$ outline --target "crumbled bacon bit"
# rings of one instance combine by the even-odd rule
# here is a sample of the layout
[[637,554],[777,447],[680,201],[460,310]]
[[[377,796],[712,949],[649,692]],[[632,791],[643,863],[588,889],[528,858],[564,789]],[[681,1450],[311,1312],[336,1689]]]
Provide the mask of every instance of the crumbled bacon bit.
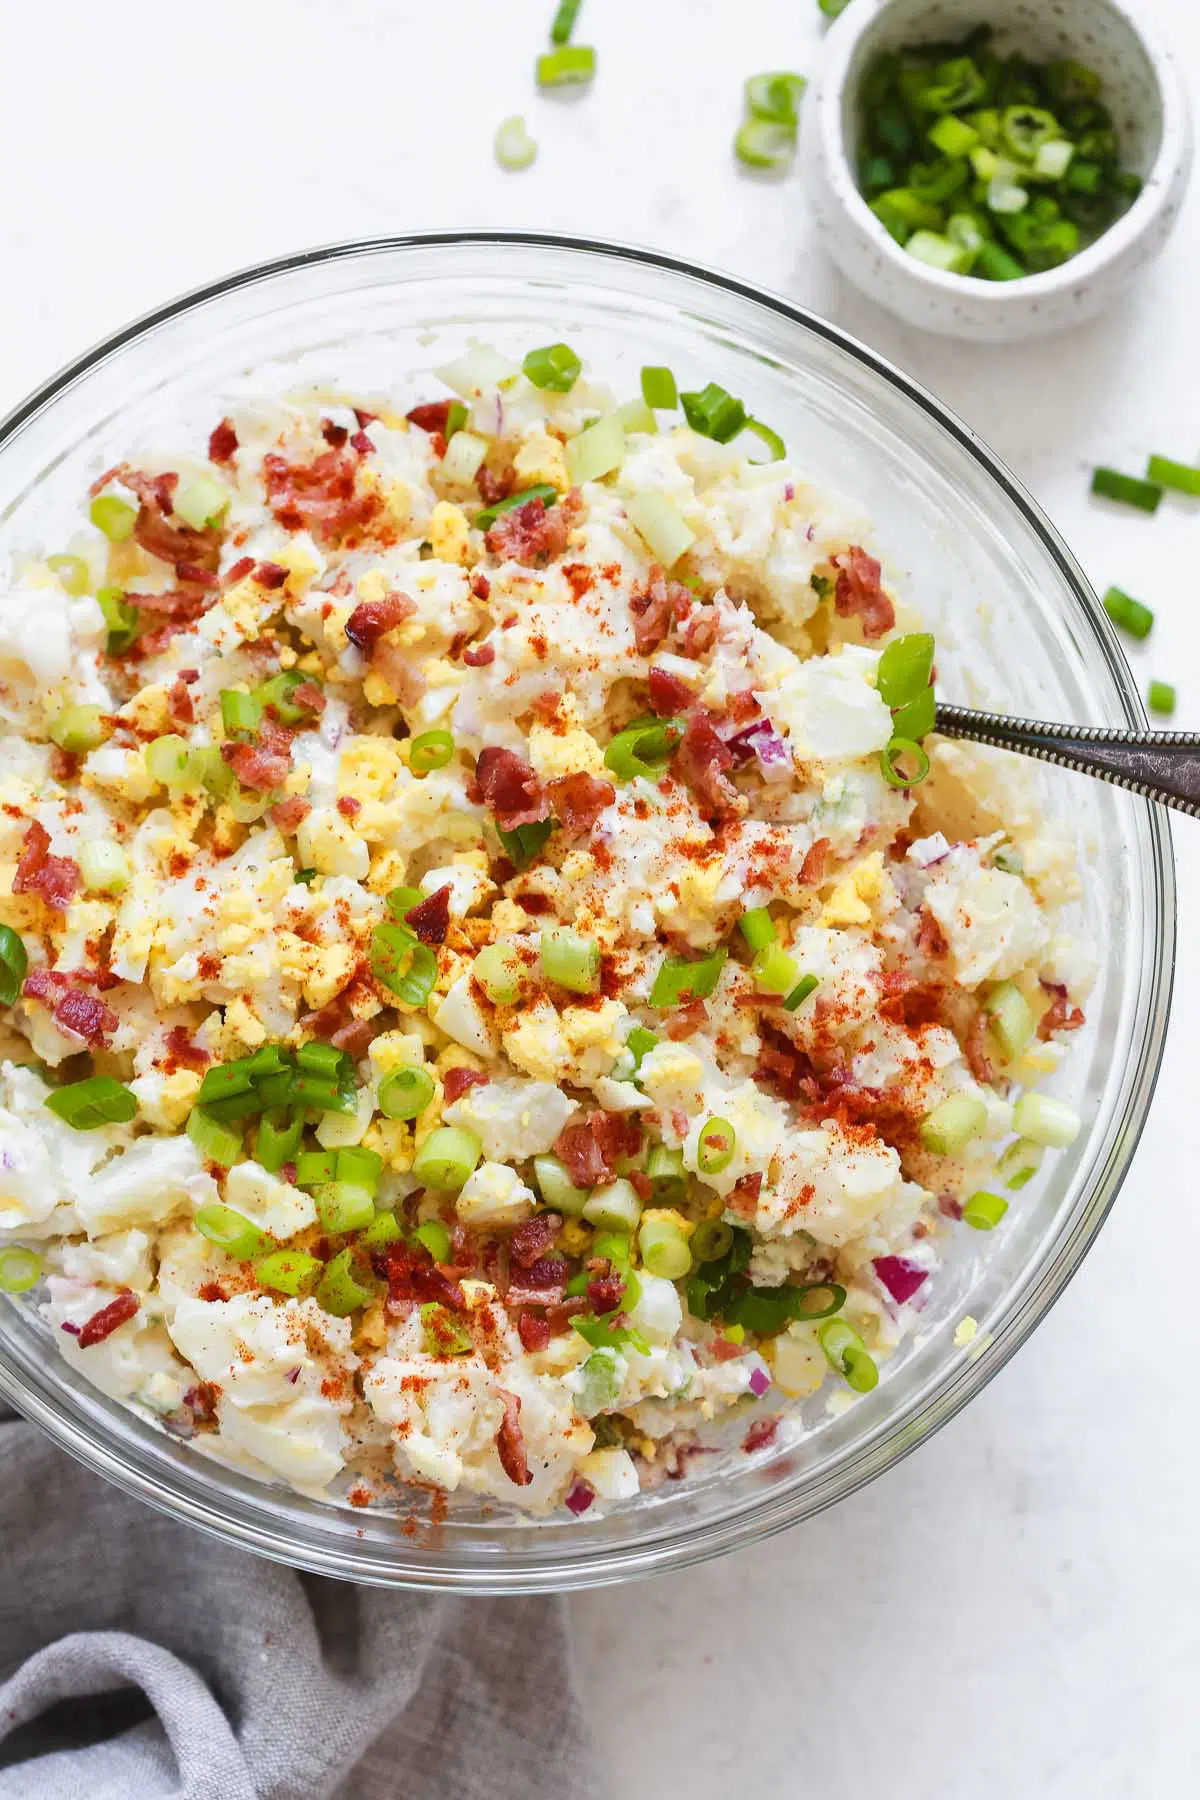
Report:
[[823,837],[815,840],[806,853],[800,869],[800,882],[805,885],[818,885],[823,882],[826,876],[826,868],[829,854],[832,848],[832,840]]
[[321,435],[325,442],[335,449],[339,449],[345,445],[349,436],[348,428],[326,418],[321,420],[320,427]]
[[221,753],[243,786],[265,793],[279,787],[286,778],[291,769],[291,734],[269,719],[264,719],[260,725],[255,743],[228,742],[221,744]]
[[419,1301],[443,1304],[451,1311],[462,1312],[466,1310],[466,1297],[458,1281],[445,1270],[432,1263],[418,1262],[411,1267],[410,1277],[413,1293]]
[[917,948],[928,958],[933,959],[943,958],[948,954],[949,946],[936,917],[926,908],[922,908],[919,917],[920,921],[916,935]]
[[493,506],[508,496],[512,489],[514,477],[511,467],[500,470],[491,469],[485,462],[476,473],[475,484],[482,498],[487,506]]
[[494,1390],[504,1407],[503,1419],[496,1436],[497,1453],[504,1472],[515,1485],[528,1486],[534,1478],[529,1466],[523,1436],[520,1426],[521,1400],[503,1387]]
[[289,464],[282,455],[270,451],[263,457],[262,468],[268,500],[276,520],[289,531],[309,530],[319,542],[328,545],[367,524],[378,510],[381,502],[376,492],[357,492],[358,458],[345,448],[325,451],[310,464]]
[[599,1315],[609,1314],[618,1310],[623,1296],[624,1284],[619,1277],[610,1275],[591,1279],[587,1284],[587,1298],[594,1312]]
[[38,893],[48,905],[59,911],[66,912],[80,884],[80,868],[74,859],[49,854],[50,835],[38,820],[30,821],[24,837],[20,858],[12,882],[13,894]]
[[575,1186],[591,1188],[614,1178],[617,1164],[623,1157],[635,1155],[641,1143],[641,1129],[635,1122],[619,1115],[597,1110],[590,1113],[584,1122],[566,1126],[556,1139],[555,1150],[566,1166]]
[[179,477],[174,472],[152,477],[125,465],[121,471],[121,480],[140,500],[133,536],[139,546],[150,554],[172,565],[182,581],[188,579],[187,570],[195,580],[195,572],[210,573],[218,569],[223,532],[219,524],[196,530],[173,516],[173,498]]
[[407,421],[431,434],[440,433],[444,436],[449,420],[450,409],[455,402],[448,400],[418,404],[406,414]]
[[667,1037],[675,1041],[681,1041],[692,1035],[708,1022],[708,1010],[703,999],[694,999],[685,1005],[674,1008],[666,1019],[664,1025],[664,1030]]
[[549,804],[541,784],[528,763],[516,753],[508,749],[488,747],[482,750],[477,760],[470,797],[477,802],[481,801],[489,807],[501,829],[513,830],[521,825],[539,822],[548,816]]
[[262,561],[253,566],[253,574],[256,582],[269,591],[277,590],[286,584],[288,577],[288,570],[282,566],[270,561]]
[[535,1353],[545,1348],[551,1337],[551,1328],[547,1319],[531,1311],[527,1308],[523,1308],[517,1317],[517,1330],[523,1348],[530,1353]]
[[703,810],[718,815],[742,804],[738,792],[725,773],[732,766],[732,754],[715,729],[711,715],[703,707],[696,707],[688,715],[684,735],[675,752],[673,764],[680,778],[690,789]]
[[378,1032],[380,1028],[370,1020],[353,1019],[334,1030],[329,1040],[335,1048],[343,1050],[357,1062],[365,1055]]
[[778,1416],[756,1419],[748,1429],[742,1448],[749,1455],[774,1443],[778,1432],[779,1420]]
[[294,833],[311,811],[311,803],[301,796],[289,796],[275,805],[270,809],[269,816],[279,831],[286,835]]
[[714,607],[696,613],[688,619],[684,631],[683,653],[694,660],[710,652],[716,642],[718,631],[718,617]]
[[231,462],[238,448],[238,440],[236,431],[228,417],[224,417],[211,432],[208,443],[208,457],[213,463],[222,464]]
[[484,1072],[456,1065],[447,1069],[442,1076],[442,1083],[445,1102],[449,1104],[457,1100],[474,1086],[488,1084],[489,1078]]
[[864,637],[877,638],[895,625],[895,609],[882,588],[880,563],[858,546],[851,546],[844,555],[832,559],[838,573],[835,595],[835,609],[839,617],[857,617],[861,620]]
[[509,1254],[513,1263],[524,1269],[531,1269],[544,1255],[556,1238],[563,1222],[561,1216],[551,1211],[534,1215],[516,1228],[509,1240]]
[[104,1045],[119,1026],[118,1016],[94,996],[69,987],[53,1007],[53,1018],[62,1031],[73,1035],[94,1046]]
[[343,795],[336,800],[336,809],[342,817],[348,820],[353,820],[362,809],[362,802],[353,796]]
[[102,1342],[121,1326],[133,1318],[140,1309],[140,1298],[130,1290],[122,1290],[114,1299],[95,1313],[87,1320],[78,1333],[77,1342],[81,1350]]
[[648,679],[650,704],[653,711],[661,717],[667,717],[680,713],[691,704],[693,697],[692,691],[686,683],[670,672],[655,666],[650,669]]
[[181,676],[176,678],[168,693],[168,711],[173,721],[180,724],[189,725],[195,722],[194,704],[187,684]]
[[487,576],[481,572],[477,571],[471,576],[470,589],[472,596],[481,601],[487,601],[491,591],[491,585]]
[[682,584],[670,581],[661,567],[655,564],[650,570],[644,585],[635,589],[629,601],[637,650],[640,655],[648,655],[664,641],[677,617],[686,617],[691,607],[691,596]]
[[345,625],[346,637],[363,653],[370,656],[383,636],[416,612],[416,603],[409,596],[393,590],[378,600],[362,602],[354,608]]
[[429,945],[442,944],[445,940],[450,918],[451,884],[447,883],[433,892],[404,915],[404,919],[422,942]]
[[[235,561],[226,571],[223,579],[227,588],[234,585],[250,574],[254,567],[254,559],[249,556],[243,556]],[[262,565],[273,567],[277,565]]]
[[1086,1022],[1084,1011],[1070,1004],[1067,992],[1054,990],[1054,996],[1049,1007],[1038,1023],[1037,1035],[1040,1040],[1047,1041],[1058,1031],[1070,1032],[1081,1028]]
[[569,494],[548,509],[541,497],[535,497],[501,515],[488,530],[485,541],[489,552],[499,557],[510,558],[526,566],[537,566],[561,554],[565,549],[579,499]]
[[986,1035],[989,1024],[988,1016],[981,1010],[975,1013],[968,1031],[964,1047],[965,1058],[972,1074],[976,1080],[985,1085],[992,1081],[994,1072],[987,1051]]
[[365,430],[361,429],[350,438],[350,447],[361,455],[367,455],[373,453],[375,448],[373,441]]
[[487,642],[470,645],[463,651],[461,660],[467,667],[483,667],[494,663],[496,652],[494,644]]
[[615,801],[615,788],[609,781],[599,779],[587,773],[580,772],[551,780],[547,789],[551,809],[567,834],[578,835],[590,832],[601,813]]
[[292,704],[318,715],[324,712],[326,704],[325,694],[316,682],[310,681],[303,681],[292,690],[290,697]]

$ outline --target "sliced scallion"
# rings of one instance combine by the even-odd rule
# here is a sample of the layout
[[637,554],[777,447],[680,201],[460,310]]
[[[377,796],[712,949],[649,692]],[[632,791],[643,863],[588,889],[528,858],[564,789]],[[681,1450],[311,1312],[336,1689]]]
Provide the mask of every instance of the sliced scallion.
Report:
[[1148,705],[1152,713],[1163,716],[1169,716],[1174,713],[1176,706],[1176,691],[1173,685],[1154,678],[1148,685]]
[[597,420],[569,441],[567,447],[568,472],[573,485],[581,486],[585,483],[599,480],[620,467],[625,455],[625,433],[619,419],[612,415]]
[[212,1203],[200,1207],[194,1215],[193,1223],[200,1234],[240,1262],[265,1254],[271,1245],[271,1238],[242,1214],[224,1204]]
[[528,351],[522,365],[525,375],[534,386],[544,391],[564,394],[570,392],[582,371],[582,359],[565,343],[556,343]]
[[1081,1128],[1080,1116],[1070,1106],[1053,1097],[1036,1093],[1025,1093],[1018,1100],[1013,1112],[1013,1127],[1021,1137],[1033,1143],[1052,1148],[1064,1149],[1074,1142]]
[[[918,784],[928,775],[930,766],[929,758],[919,743],[896,735],[879,755],[880,771],[888,785],[897,788],[909,788]],[[908,768],[901,766],[901,757]]]
[[519,115],[512,115],[503,120],[497,130],[494,142],[494,154],[497,162],[505,171],[516,172],[528,168],[536,159],[539,147],[527,130],[525,119]]
[[704,390],[681,393],[680,399],[688,424],[699,434],[721,443],[729,443],[746,425],[747,415],[743,403],[718,384],[710,382]]
[[819,1328],[817,1335],[820,1345],[832,1368],[844,1378],[853,1390],[862,1393],[871,1391],[878,1384],[878,1368],[858,1333],[843,1320],[833,1318]]
[[1008,1202],[1000,1196],[981,1190],[971,1195],[964,1206],[962,1216],[965,1223],[976,1230],[992,1230],[1002,1220],[1008,1209]]
[[649,1005],[656,1009],[667,1009],[688,1000],[708,998],[715,989],[729,952],[723,946],[696,960],[667,956],[659,967],[649,997]]
[[28,970],[28,956],[24,941],[16,930],[7,925],[0,925],[0,1005],[9,1006],[14,1004],[19,995]]
[[46,1108],[77,1130],[91,1130],[115,1123],[128,1123],[138,1115],[138,1100],[129,1088],[109,1076],[95,1076],[54,1090],[44,1101]]
[[568,44],[538,56],[535,67],[537,85],[545,90],[589,84],[595,75],[596,53],[593,47]]
[[659,492],[649,492],[631,496],[625,503],[626,514],[657,560],[667,569],[673,568],[695,541],[695,534],[670,496]]
[[445,767],[449,764],[455,753],[455,741],[451,732],[443,728],[436,728],[414,736],[409,743],[409,765],[414,774],[421,776]]
[[638,1235],[639,1247],[644,1267],[651,1275],[673,1281],[681,1279],[688,1274],[692,1266],[692,1257],[687,1236],[678,1226],[668,1221],[652,1219],[640,1221]]
[[779,172],[789,167],[795,155],[796,129],[794,124],[784,124],[761,118],[754,117],[743,121],[735,135],[734,148],[738,160],[748,167]]
[[924,1148],[934,1154],[948,1156],[958,1155],[970,1140],[980,1134],[987,1124],[987,1110],[984,1102],[969,1094],[957,1093],[947,1097],[929,1112],[920,1124],[919,1135]]
[[551,41],[556,45],[563,45],[569,42],[583,0],[560,0],[550,30]]
[[1147,478],[1150,483],[1195,497],[1200,495],[1200,467],[1184,464],[1156,454],[1149,457],[1147,469]]
[[75,597],[86,594],[90,581],[89,567],[83,558],[68,554],[52,554],[47,559],[47,566],[56,576],[60,585],[66,593]]
[[132,874],[126,852],[112,839],[93,839],[80,846],[78,861],[84,888],[91,893],[119,893],[126,889]]
[[646,365],[641,369],[641,391],[646,404],[653,409],[670,410],[678,406],[678,390],[672,370],[664,366]]
[[116,496],[101,494],[92,500],[89,511],[91,521],[111,543],[126,542],[132,535],[137,521],[137,508]]
[[713,1116],[707,1120],[701,1129],[697,1142],[697,1168],[702,1175],[719,1174],[728,1167],[736,1151],[736,1133],[727,1120]]
[[1164,490],[1161,484],[1127,475],[1104,466],[1094,468],[1091,483],[1091,493],[1152,514],[1156,511]]
[[462,1188],[482,1157],[482,1144],[474,1133],[462,1127],[441,1126],[432,1131],[419,1148],[414,1159],[412,1171],[416,1179],[426,1185],[438,1189],[457,1190]]
[[1114,623],[1138,640],[1147,637],[1154,623],[1154,611],[1113,585],[1105,593],[1103,603],[1105,610]]
[[560,926],[543,930],[541,937],[541,962],[546,979],[575,993],[591,994],[597,992],[600,984],[601,955],[599,942],[568,927]]
[[380,1111],[389,1119],[405,1121],[418,1118],[434,1098],[435,1084],[432,1075],[422,1067],[402,1067],[390,1071],[379,1084],[378,1103]]
[[344,1318],[373,1301],[377,1290],[367,1260],[350,1245],[340,1251],[326,1264],[313,1296],[320,1307],[331,1316]]
[[37,1253],[23,1246],[9,1245],[0,1248],[0,1292],[15,1294],[25,1292],[35,1286],[42,1274],[43,1266],[42,1259]]
[[299,1250],[279,1250],[257,1259],[252,1265],[255,1276],[261,1286],[295,1297],[307,1294],[313,1289],[322,1270],[322,1263],[316,1256]]

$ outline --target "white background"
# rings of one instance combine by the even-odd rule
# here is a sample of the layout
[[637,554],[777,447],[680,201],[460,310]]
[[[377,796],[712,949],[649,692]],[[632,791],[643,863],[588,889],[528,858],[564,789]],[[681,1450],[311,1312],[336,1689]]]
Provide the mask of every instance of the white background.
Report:
[[[1087,469],[1098,460],[1137,470],[1151,448],[1190,461],[1200,452],[1200,199],[1194,194],[1172,245],[1128,301],[1094,325],[1029,346],[979,350],[904,329],[842,286],[813,244],[800,177],[767,183],[739,173],[729,153],[744,75],[766,67],[815,68],[822,34],[815,0],[585,0],[579,38],[597,44],[601,72],[590,95],[565,105],[535,97],[531,76],[554,0],[205,0],[203,5],[9,1],[0,15],[0,409],[127,318],[242,264],[344,236],[469,225],[545,227],[631,239],[725,267],[821,310],[922,379],[984,435],[1035,491],[1101,588],[1114,581],[1153,605],[1159,619],[1136,664],[1178,683],[1181,725],[1200,727],[1198,505],[1167,501],[1153,520],[1088,500]],[[718,1565],[576,1602],[582,1673],[616,1792],[665,1800],[889,1792],[910,1800],[1169,1800],[1195,1792],[1200,1750],[1200,1432],[1196,1317],[1200,1127],[1192,1036],[1199,985],[1200,822],[1176,825],[1182,921],[1175,1026],[1145,1141],[1113,1218],[1071,1290],[1019,1357],[958,1422],[884,1480],[814,1523]],[[542,147],[532,171],[505,176],[490,159],[498,119],[521,110]],[[1200,14],[1174,0],[1167,20],[1185,67],[1200,73]]]

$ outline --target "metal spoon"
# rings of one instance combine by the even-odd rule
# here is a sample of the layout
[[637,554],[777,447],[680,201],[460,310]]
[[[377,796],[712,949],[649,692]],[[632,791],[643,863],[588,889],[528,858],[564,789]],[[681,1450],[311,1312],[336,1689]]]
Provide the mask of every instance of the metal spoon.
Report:
[[1019,719],[996,713],[938,704],[936,728],[942,735],[1023,753],[1033,758],[1096,777],[1191,816],[1200,816],[1200,734],[1177,732],[1142,732]]

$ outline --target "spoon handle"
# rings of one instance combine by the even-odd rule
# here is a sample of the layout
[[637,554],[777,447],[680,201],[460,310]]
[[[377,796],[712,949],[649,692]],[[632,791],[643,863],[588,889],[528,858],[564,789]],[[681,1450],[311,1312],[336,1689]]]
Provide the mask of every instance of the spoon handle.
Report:
[[1018,719],[996,713],[938,704],[936,729],[946,737],[964,739],[1029,755],[1036,759],[1096,777],[1191,816],[1200,816],[1200,734],[1180,732],[1132,732],[1125,730]]

